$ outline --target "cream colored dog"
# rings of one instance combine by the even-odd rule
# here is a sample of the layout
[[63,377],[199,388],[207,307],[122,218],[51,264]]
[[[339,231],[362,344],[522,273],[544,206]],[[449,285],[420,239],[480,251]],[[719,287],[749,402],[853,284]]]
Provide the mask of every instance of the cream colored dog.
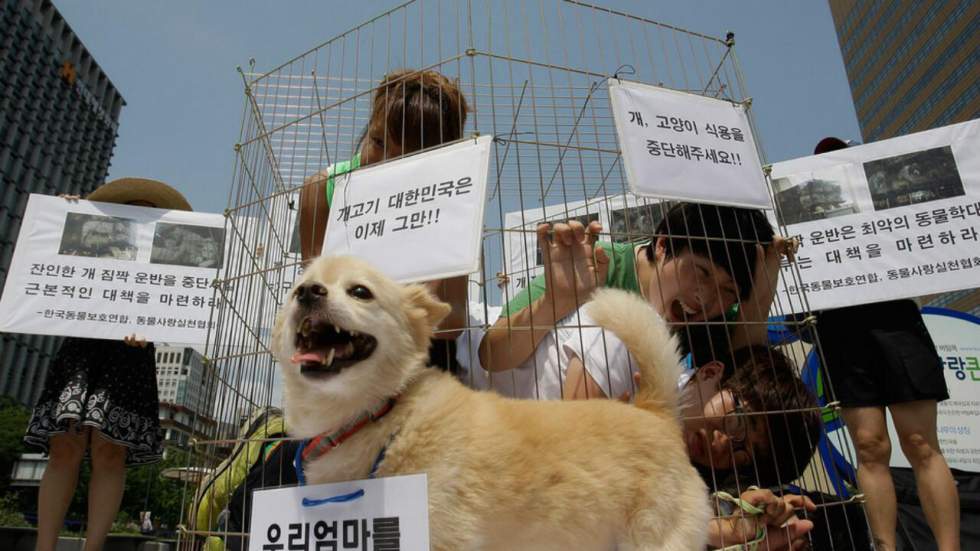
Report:
[[389,414],[368,423],[330,452],[305,463],[308,484],[365,479],[384,448],[377,476],[427,473],[431,540],[434,550],[700,550],[704,548],[710,508],[704,484],[688,460],[675,410],[679,358],[665,324],[641,298],[620,291],[600,290],[588,310],[593,319],[623,339],[642,372],[635,407],[613,400],[555,402],[514,400],[468,389],[450,375],[426,366],[431,331],[450,311],[421,285],[397,285],[361,260],[348,257],[318,258],[304,274],[277,318],[272,347],[284,370],[286,422],[292,436],[306,438],[332,432],[397,397]]

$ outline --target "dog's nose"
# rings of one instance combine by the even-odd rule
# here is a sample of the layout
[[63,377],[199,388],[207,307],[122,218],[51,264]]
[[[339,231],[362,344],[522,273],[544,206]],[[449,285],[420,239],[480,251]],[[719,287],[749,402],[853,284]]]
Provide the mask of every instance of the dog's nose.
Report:
[[309,306],[315,303],[319,300],[327,295],[327,289],[321,285],[313,283],[313,284],[300,285],[296,290],[295,294],[298,302],[302,305]]

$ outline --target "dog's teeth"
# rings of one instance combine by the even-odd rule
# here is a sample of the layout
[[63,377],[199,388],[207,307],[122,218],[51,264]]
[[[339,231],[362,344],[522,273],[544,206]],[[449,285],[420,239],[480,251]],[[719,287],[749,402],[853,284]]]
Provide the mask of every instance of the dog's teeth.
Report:
[[351,330],[350,333],[351,337],[355,337],[359,336],[358,332],[353,330]]
[[308,337],[310,333],[311,329],[311,322],[308,318],[303,321],[301,328],[301,333],[304,337]]
[[328,352],[325,360],[324,365],[328,367],[333,364],[332,363],[334,358],[335,352],[333,348],[331,348]]
[[341,331],[339,327],[335,325],[333,325],[333,328],[334,332],[339,334]]

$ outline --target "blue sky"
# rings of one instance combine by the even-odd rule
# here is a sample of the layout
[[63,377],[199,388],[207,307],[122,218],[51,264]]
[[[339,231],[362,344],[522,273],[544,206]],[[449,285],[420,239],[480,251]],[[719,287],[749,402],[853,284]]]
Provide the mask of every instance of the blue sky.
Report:
[[[399,3],[381,0],[260,2],[255,0],[217,1],[55,0],[57,7],[126,100],[109,177],[140,176],[165,180],[184,192],[198,211],[221,212],[227,205],[234,158],[233,147],[239,136],[243,104],[243,85],[236,68],[254,58],[258,68],[271,68]],[[828,134],[859,140],[860,136],[828,5],[820,0],[683,1],[596,1],[600,4],[706,34],[723,37],[726,31],[736,32],[736,48],[768,160],[777,161],[808,155],[817,141]]]

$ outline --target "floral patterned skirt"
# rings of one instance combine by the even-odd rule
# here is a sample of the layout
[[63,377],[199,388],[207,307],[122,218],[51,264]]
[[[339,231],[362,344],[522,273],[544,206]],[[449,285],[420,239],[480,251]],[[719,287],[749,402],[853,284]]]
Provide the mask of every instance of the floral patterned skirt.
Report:
[[40,448],[44,453],[48,453],[48,440],[52,435],[69,432],[72,424],[91,427],[99,431],[103,437],[127,448],[126,465],[135,465],[152,463],[162,458],[162,442],[158,413],[158,399],[155,368],[155,349],[151,343],[145,348],[128,347],[122,340],[116,341],[74,338],[66,338],[49,368],[44,388],[34,409],[24,439],[27,444]]

